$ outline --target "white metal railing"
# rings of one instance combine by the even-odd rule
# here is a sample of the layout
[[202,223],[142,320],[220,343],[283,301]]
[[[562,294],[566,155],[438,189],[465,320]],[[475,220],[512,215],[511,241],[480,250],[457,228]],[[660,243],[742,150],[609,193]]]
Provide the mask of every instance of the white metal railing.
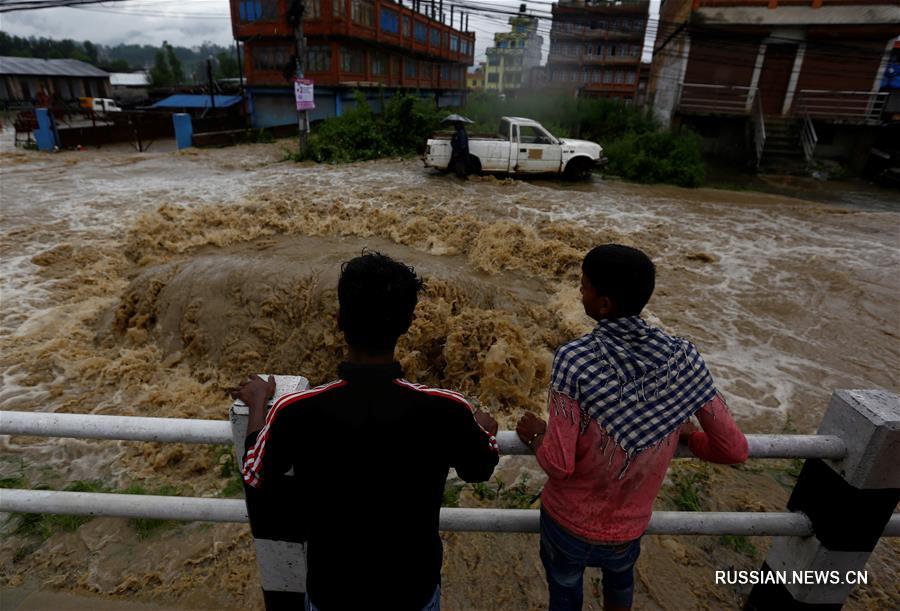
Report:
[[753,87],[691,83],[684,83],[679,86],[679,97],[678,108],[682,112],[705,114],[740,115],[745,116],[750,114],[753,103],[757,96],[757,88]]
[[875,124],[880,123],[882,113],[888,98],[888,93],[852,91],[839,91],[803,89],[796,94],[794,109],[794,114],[798,116],[807,115],[812,118],[849,123],[858,123]]
[[[0,511],[114,517],[167,519],[189,521],[247,522],[247,512],[244,500],[61,491],[0,489]],[[7,411],[0,411],[0,434],[180,443],[233,444],[231,423],[224,421]],[[809,521],[802,513],[772,512],[682,512],[654,511],[647,533],[652,534],[702,535],[807,536],[813,533]],[[465,508],[441,508],[440,528],[447,531],[486,532],[539,532],[539,510]],[[807,458],[842,459],[848,450],[840,437],[833,435],[747,435],[750,456],[756,458]],[[520,441],[514,431],[500,431],[498,435],[498,444],[504,454],[531,454],[530,450]],[[884,536],[900,536],[900,513],[892,517],[884,532]],[[682,457],[692,456],[687,448],[681,445],[676,455]]]
[[[233,444],[231,423],[227,421],[59,413],[0,411],[0,435],[20,435],[176,443]],[[831,435],[791,435],[751,434],[746,436],[749,448],[749,456],[753,458],[807,458],[840,459],[846,454],[845,444],[839,437]],[[497,438],[501,453],[508,455],[527,455],[532,453],[513,431],[499,431]],[[682,445],[675,456],[688,458],[693,455]]]
[[756,157],[756,166],[759,168],[765,147],[766,135],[765,121],[762,109],[761,97],[755,94],[753,104],[754,111],[753,115],[754,137],[754,141]]
[[[245,501],[237,499],[225,499],[35,490],[8,489],[0,491],[0,512],[44,513],[105,517],[146,518],[188,521],[232,522],[248,522]],[[809,519],[801,513],[779,512],[706,512],[654,511],[647,530],[647,534],[690,535],[806,536],[813,534]],[[539,532],[539,510],[507,509],[441,508],[440,530],[463,532]],[[900,514],[895,514],[884,529],[883,536],[900,536]]]

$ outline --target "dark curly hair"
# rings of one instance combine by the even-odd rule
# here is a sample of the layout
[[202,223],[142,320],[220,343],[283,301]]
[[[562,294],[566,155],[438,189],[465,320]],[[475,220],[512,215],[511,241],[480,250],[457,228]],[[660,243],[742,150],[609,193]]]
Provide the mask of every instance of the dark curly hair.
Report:
[[425,285],[413,268],[380,253],[364,251],[362,255],[342,264],[338,286],[338,296],[341,328],[349,345],[354,348],[370,354],[377,354],[392,351],[399,337],[409,329],[419,292]]
[[585,257],[581,269],[597,293],[610,298],[616,306],[616,315],[620,317],[638,315],[648,302],[655,288],[655,266],[645,253],[635,248],[616,244],[605,244],[594,248]]

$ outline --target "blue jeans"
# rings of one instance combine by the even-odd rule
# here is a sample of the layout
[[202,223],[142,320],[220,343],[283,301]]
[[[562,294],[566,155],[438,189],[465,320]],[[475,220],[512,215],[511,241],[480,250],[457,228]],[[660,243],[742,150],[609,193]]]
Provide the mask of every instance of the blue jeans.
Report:
[[[421,611],[440,611],[441,591],[441,586],[438,584],[431,599],[425,605]],[[309,596],[306,596],[305,611],[319,611],[311,601]],[[386,608],[390,608],[390,601],[384,601]]]
[[583,576],[586,566],[602,568],[602,581],[604,601],[630,608],[633,598],[634,580],[633,569],[640,552],[640,538],[618,545],[594,545],[581,540],[566,532],[542,511],[540,517],[540,557],[544,566],[549,589],[549,611],[581,610],[583,601]]

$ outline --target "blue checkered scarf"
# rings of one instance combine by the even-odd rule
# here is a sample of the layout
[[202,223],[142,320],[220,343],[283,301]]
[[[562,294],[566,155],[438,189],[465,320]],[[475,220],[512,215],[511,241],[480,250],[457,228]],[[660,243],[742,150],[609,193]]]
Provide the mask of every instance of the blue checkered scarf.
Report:
[[[662,441],[715,396],[716,390],[711,376],[700,354],[689,341],[669,335],[649,325],[637,315],[613,320],[601,320],[592,332],[559,348],[555,356],[551,378],[552,390],[577,402],[581,413],[582,433],[592,420],[596,420],[602,431],[627,453],[620,477],[635,454]],[[551,391],[551,410],[554,403]]]

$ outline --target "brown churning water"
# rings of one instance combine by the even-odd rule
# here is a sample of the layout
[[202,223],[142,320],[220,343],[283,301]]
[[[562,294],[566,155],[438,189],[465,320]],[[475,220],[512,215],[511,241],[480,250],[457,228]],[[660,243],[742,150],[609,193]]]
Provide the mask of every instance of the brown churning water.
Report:
[[[0,408],[222,419],[230,402],[222,391],[249,370],[303,374],[315,384],[332,378],[343,349],[335,323],[335,285],[340,263],[370,247],[414,265],[428,283],[412,328],[398,352],[408,377],[426,384],[462,389],[511,429],[523,410],[543,411],[554,347],[591,328],[581,309],[577,287],[581,256],[595,243],[620,242],[645,249],[658,266],[657,290],[646,312],[651,321],[696,342],[741,425],[750,432],[814,431],[833,388],[900,388],[898,209],[854,209],[773,195],[601,182],[578,185],[476,178],[464,183],[427,172],[415,161],[383,161],[336,167],[279,163],[279,147],[258,145],[221,150],[176,153],[76,152],[45,155],[9,151],[0,152],[2,192],[0,351]],[[64,481],[103,477],[114,487],[136,480],[179,482],[198,495],[215,490],[210,454],[186,447],[5,438],[3,452],[23,459],[31,475],[50,468]],[[250,553],[230,530],[221,544]],[[88,580],[84,588],[109,593],[115,589]]]

